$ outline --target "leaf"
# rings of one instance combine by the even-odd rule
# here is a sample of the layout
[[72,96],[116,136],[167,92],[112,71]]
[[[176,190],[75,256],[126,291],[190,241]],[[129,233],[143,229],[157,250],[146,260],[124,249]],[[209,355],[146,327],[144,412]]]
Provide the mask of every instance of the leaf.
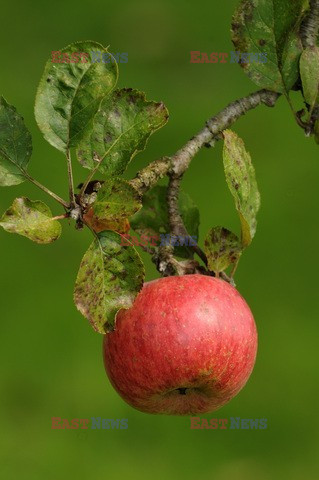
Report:
[[96,199],[89,211],[84,215],[84,219],[91,227],[96,232],[100,232],[104,230],[113,230],[119,233],[127,233],[130,228],[128,219],[142,207],[140,194],[125,180],[118,178],[112,178],[102,184],[96,195]]
[[76,282],[74,296],[75,303],[79,311],[88,319],[95,330],[101,334],[114,329],[117,312],[122,308],[127,309],[131,307],[136,296],[143,286],[144,276],[144,266],[134,247],[121,245],[121,237],[114,232],[104,231],[95,239],[85,254],[81,263]]
[[[143,208],[131,218],[130,222],[133,229],[139,234],[160,237],[161,234],[166,235],[170,233],[167,205],[166,199],[167,193],[167,186],[156,186],[144,195],[143,200]],[[179,197],[179,208],[185,226],[190,236],[198,240],[198,233],[200,220],[199,217],[199,211],[189,195],[181,190]],[[191,254],[190,249],[179,246],[175,249],[177,255],[184,258],[189,258]]]
[[239,5],[233,17],[232,26],[232,40],[235,47],[241,53],[251,52],[267,54],[267,60],[264,64],[260,62],[240,63],[245,71],[258,86],[281,93],[287,93],[294,85],[299,77],[299,59],[303,48],[299,34],[300,24],[309,1],[304,0],[241,0]]
[[130,224],[127,218],[115,221],[110,220],[106,219],[102,220],[95,216],[93,208],[90,208],[88,212],[83,215],[83,219],[89,226],[94,232],[98,233],[102,232],[106,230],[110,230],[115,231],[120,234],[125,234],[129,232],[130,228]]
[[7,103],[3,97],[0,97],[0,186],[8,186],[17,185],[21,183],[25,180],[23,172],[26,168],[30,159],[32,151],[32,142],[31,135],[25,125],[22,117],[17,112],[15,108]]
[[244,143],[236,134],[230,130],[223,131],[224,139],[223,157],[225,174],[227,183],[235,201],[236,208],[239,213],[241,223],[242,235],[241,239],[243,247],[247,247],[251,242],[255,234],[257,225],[256,216],[260,206],[260,196],[255,175],[255,171],[251,161],[250,154],[246,151]]
[[96,201],[93,205],[95,218],[96,216],[100,221],[107,220],[115,222],[120,221],[132,216],[135,213],[142,207],[140,195],[135,188],[126,181],[119,178],[110,180],[106,181],[98,192]]
[[10,233],[15,233],[26,237],[39,244],[48,244],[53,242],[59,238],[61,234],[61,227],[60,223],[52,218],[52,213],[47,205],[40,201],[32,201],[25,197],[21,197],[14,200],[12,205],[4,214],[0,220],[0,226]]
[[230,265],[236,263],[239,259],[242,252],[242,246],[238,237],[230,231],[222,227],[215,227],[210,230],[207,235],[204,242],[204,250],[208,260],[208,266],[210,271],[218,272],[218,273],[223,271]]
[[106,175],[112,175],[119,176],[124,172],[131,159],[140,151],[144,149],[150,135],[163,126],[168,121],[168,112],[163,103],[158,103],[146,100],[144,93],[131,89],[115,90],[111,95],[103,100],[99,110],[93,119],[93,130],[87,131],[77,150],[77,156],[81,164],[86,168],[93,169],[99,164],[99,170]]
[[[82,64],[82,59],[77,63],[52,63],[51,58],[46,64],[45,69],[38,88],[35,104],[35,116],[39,127],[46,140],[57,149],[63,152],[77,145],[98,109],[102,99],[115,87],[118,77],[118,67],[112,56],[112,61],[108,63],[102,63],[87,61]],[[98,43],[90,41],[73,43],[60,51],[64,57],[72,58],[72,54],[79,52],[90,54],[97,51],[106,53],[107,49]]]
[[312,47],[307,47],[303,52],[301,56],[300,63],[300,73],[302,82],[303,92],[304,97],[306,101],[310,106],[310,117],[312,111],[316,104],[319,100],[319,46],[314,46]]

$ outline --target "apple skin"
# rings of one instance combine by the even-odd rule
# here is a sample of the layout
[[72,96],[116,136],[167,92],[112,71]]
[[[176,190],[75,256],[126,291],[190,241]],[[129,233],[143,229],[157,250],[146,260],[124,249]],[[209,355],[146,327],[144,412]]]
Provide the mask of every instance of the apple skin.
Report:
[[214,411],[229,402],[243,387],[249,378],[254,366],[257,349],[257,331],[253,316],[246,302],[234,287],[222,280],[208,276],[196,274],[161,278],[144,284],[133,305],[129,310],[122,310],[118,313],[115,330],[104,336],[103,345],[104,364],[108,376],[114,388],[127,403],[140,411],[153,414],[182,415],[202,414]]

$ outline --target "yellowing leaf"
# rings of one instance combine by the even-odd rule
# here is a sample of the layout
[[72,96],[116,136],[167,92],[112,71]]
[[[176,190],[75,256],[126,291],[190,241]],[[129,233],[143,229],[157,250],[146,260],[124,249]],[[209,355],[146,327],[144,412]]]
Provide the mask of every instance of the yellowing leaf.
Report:
[[309,47],[304,50],[301,56],[300,63],[300,72],[302,83],[304,97],[306,101],[310,107],[310,116],[313,109],[318,102],[319,98],[319,47],[313,46],[314,47]]
[[204,246],[204,250],[208,260],[208,266],[210,271],[218,272],[218,273],[223,271],[230,265],[236,263],[239,259],[242,252],[242,246],[238,237],[230,231],[222,227],[215,227],[209,231],[205,239]]
[[117,312],[122,308],[127,309],[132,305],[136,296],[143,286],[144,276],[144,266],[134,247],[128,246],[122,246],[121,237],[114,232],[104,231],[98,235],[85,254],[81,263],[76,282],[74,294],[75,303],[79,311],[88,319],[95,330],[102,334],[114,329]]
[[52,219],[52,214],[48,206],[40,201],[32,201],[27,198],[23,197],[15,199],[12,205],[4,214],[0,220],[0,224],[6,231],[24,236],[37,243],[42,244],[46,244],[51,243],[58,239],[61,233],[61,226],[59,222]]
[[97,192],[97,197],[92,206],[84,216],[84,221],[90,225],[96,233],[105,230],[113,230],[119,233],[127,233],[130,227],[128,219],[142,207],[140,195],[127,181],[119,178],[110,178],[104,182]]

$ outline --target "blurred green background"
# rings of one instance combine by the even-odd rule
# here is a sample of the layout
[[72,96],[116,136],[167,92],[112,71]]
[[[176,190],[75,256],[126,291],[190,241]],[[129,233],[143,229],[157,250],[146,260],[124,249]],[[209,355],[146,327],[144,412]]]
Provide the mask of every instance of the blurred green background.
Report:
[[[306,139],[294,122],[287,104],[282,98],[274,109],[261,107],[240,120],[234,128],[243,137],[255,163],[262,199],[258,230],[253,244],[243,257],[236,277],[238,288],[253,309],[259,331],[259,354],[253,375],[244,390],[227,406],[207,417],[268,418],[268,430],[190,430],[190,418],[144,415],[127,406],[112,389],[105,375],[101,355],[101,339],[75,309],[72,299],[73,286],[80,260],[90,241],[89,232],[77,232],[65,222],[62,239],[50,246],[38,246],[24,238],[0,231],[1,257],[1,306],[0,477],[4,479],[51,480],[72,478],[87,479],[212,479],[318,479],[318,307],[318,257],[316,248],[319,243],[319,148],[312,139]],[[175,0],[59,1],[52,2],[1,0],[2,25],[0,32],[1,58],[0,93],[22,113],[33,135],[34,151],[29,173],[66,198],[66,166],[63,156],[43,140],[33,117],[34,96],[45,62],[52,52],[76,40],[92,39],[111,46],[111,52],[128,52],[129,63],[120,65],[120,87],[134,87],[145,91],[149,99],[164,101],[170,112],[169,124],[153,136],[146,151],[134,159],[127,173],[128,178],[148,162],[164,154],[172,154],[203,126],[204,122],[229,102],[254,90],[254,86],[236,64],[190,64],[190,50],[228,52],[232,49],[229,27],[236,0],[224,2]],[[184,188],[201,208],[201,238],[210,227],[221,224],[238,231],[239,223],[222,171],[221,144],[214,149],[202,151],[193,161],[184,181]],[[129,430],[51,430],[52,416],[67,418],[129,418]],[[25,183],[17,187],[3,188],[0,192],[1,213],[20,195],[47,201],[56,215],[62,213],[58,206],[34,187]],[[85,171],[75,165],[76,182],[82,181]],[[156,278],[155,269],[148,263],[148,278]]]

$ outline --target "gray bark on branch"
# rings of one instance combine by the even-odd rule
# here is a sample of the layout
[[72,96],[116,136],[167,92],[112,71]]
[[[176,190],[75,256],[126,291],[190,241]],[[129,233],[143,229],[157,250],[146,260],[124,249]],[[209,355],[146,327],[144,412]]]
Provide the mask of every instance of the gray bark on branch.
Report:
[[260,90],[231,103],[219,113],[206,122],[206,126],[186,143],[182,148],[171,157],[164,157],[154,161],[138,173],[136,177],[129,182],[142,194],[150,189],[164,176],[171,172],[177,177],[182,176],[187,169],[193,157],[198,153],[201,148],[210,144],[214,139],[216,140],[222,131],[228,128],[242,116],[251,110],[262,104],[273,108],[280,94],[267,90]]
[[[178,208],[178,198],[181,180],[193,157],[198,153],[201,148],[212,144],[212,142],[219,139],[221,133],[249,111],[262,104],[273,108],[280,94],[267,90],[259,90],[230,104],[218,114],[207,121],[205,127],[196,135],[189,140],[176,154],[171,157],[164,157],[156,160],[139,172],[135,178],[129,182],[135,187],[140,194],[143,194],[153,187],[162,176],[169,175],[170,179],[167,198],[170,227],[172,235],[181,235],[188,236],[187,230],[184,224]],[[178,275],[189,273],[199,272],[204,273],[203,268],[193,259],[183,262],[178,262],[174,257],[174,247],[160,247],[153,256],[153,260],[159,270],[164,276],[177,274]],[[196,245],[193,249],[207,266],[207,259],[204,252]]]
[[201,148],[210,143],[215,139],[225,130],[231,126],[242,116],[259,105],[264,104],[269,107],[273,107],[281,94],[267,90],[260,90],[229,104],[226,108],[206,122],[206,126],[172,157],[173,171],[177,176],[181,176],[187,169],[192,159],[198,152]]
[[319,0],[310,0],[310,10],[308,14],[303,22],[301,26],[301,30],[300,30],[302,42],[304,48],[315,46],[316,44],[319,28]]
[[[159,179],[168,174],[170,178],[168,189],[167,200],[170,226],[172,235],[188,235],[187,231],[179,211],[178,200],[181,180],[191,161],[203,146],[211,146],[220,138],[222,132],[233,125],[238,119],[249,111],[262,104],[272,108],[280,96],[277,92],[263,89],[249,95],[231,103],[218,114],[207,121],[205,127],[193,137],[173,156],[157,160],[140,172],[135,179],[131,180],[131,184],[142,194],[155,185]],[[153,256],[153,260],[160,272],[165,275],[192,273],[191,268],[195,272],[202,267],[192,259],[187,262],[178,262],[174,257],[174,247],[160,247]],[[316,45],[319,28],[319,0],[310,0],[310,10],[302,23],[300,32],[303,48]],[[205,255],[199,247],[195,247],[195,251],[207,266],[207,260]],[[229,281],[233,280],[224,278]]]
[[170,157],[163,157],[156,160],[140,171],[135,178],[130,181],[130,184],[142,195],[156,185],[159,180],[167,174],[171,167],[171,161]]

